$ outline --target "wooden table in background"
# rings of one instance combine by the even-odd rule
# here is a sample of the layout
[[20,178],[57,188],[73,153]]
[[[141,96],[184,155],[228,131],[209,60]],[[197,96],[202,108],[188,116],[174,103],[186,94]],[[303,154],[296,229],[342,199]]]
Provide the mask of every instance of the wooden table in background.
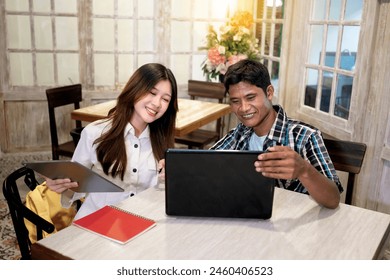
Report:
[[[179,99],[178,100],[179,111],[177,115],[175,134],[177,136],[182,136],[224,116],[231,112],[230,105],[218,103],[186,99]],[[85,107],[72,111],[71,115],[72,119],[90,122],[101,119],[106,117],[110,109],[114,107],[116,103],[116,99],[102,103]]]

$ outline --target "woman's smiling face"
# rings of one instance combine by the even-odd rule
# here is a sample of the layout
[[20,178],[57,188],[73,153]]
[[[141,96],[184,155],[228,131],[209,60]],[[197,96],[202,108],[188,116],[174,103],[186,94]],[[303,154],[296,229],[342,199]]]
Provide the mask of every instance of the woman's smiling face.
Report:
[[171,100],[171,83],[167,80],[162,80],[155,85],[147,94],[135,103],[134,108],[134,112],[131,118],[130,123],[135,127],[142,131],[148,124],[160,118],[166,112],[168,107]]

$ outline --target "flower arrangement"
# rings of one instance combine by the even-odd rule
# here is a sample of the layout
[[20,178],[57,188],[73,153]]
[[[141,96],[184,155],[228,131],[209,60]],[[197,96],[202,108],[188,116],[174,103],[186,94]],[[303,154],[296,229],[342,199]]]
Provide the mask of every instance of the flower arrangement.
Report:
[[202,69],[205,76],[210,80],[226,73],[227,68],[231,65],[243,59],[259,60],[259,50],[258,39],[254,37],[253,33],[251,29],[254,21],[251,12],[242,11],[237,13],[224,25],[220,27],[220,36],[210,24],[206,39],[207,43],[205,47],[199,48],[202,49],[207,50],[207,57],[202,64]]

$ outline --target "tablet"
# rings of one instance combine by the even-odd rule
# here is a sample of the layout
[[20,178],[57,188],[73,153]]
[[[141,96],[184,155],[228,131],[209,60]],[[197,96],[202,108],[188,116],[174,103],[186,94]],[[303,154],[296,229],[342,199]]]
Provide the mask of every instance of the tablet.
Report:
[[254,163],[261,151],[233,151],[211,150],[179,149],[168,149],[165,158],[165,165],[166,215],[178,216],[216,217],[270,219],[272,214],[275,179],[265,177],[260,173],[255,171]]
[[81,164],[77,162],[58,160],[54,160],[52,161],[45,161],[31,162],[25,163],[26,167],[31,169],[44,176],[53,179],[68,178],[79,183],[79,187],[69,189],[75,192],[85,193],[94,192],[123,192],[124,190],[120,187]]

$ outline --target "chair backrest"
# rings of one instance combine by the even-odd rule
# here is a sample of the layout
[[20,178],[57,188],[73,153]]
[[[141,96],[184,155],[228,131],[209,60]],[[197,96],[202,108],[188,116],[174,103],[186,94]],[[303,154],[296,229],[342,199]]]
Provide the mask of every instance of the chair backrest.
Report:
[[35,225],[36,225],[37,239],[42,239],[43,232],[52,233],[55,229],[54,225],[39,216],[31,210],[27,208],[20,197],[19,186],[21,187],[21,178],[23,178],[23,182],[30,190],[34,190],[38,183],[34,175],[34,171],[26,167],[22,167],[7,176],[3,183],[3,194],[7,202],[10,212],[16,235],[22,259],[31,259],[31,242],[29,238],[29,233],[25,224],[24,219],[28,220]]
[[191,97],[191,99],[195,99],[197,97],[209,98],[213,99],[217,99],[219,103],[223,103],[223,101],[226,96],[224,85],[221,83],[210,82],[193,80],[189,80],[188,83],[188,93]]
[[[224,85],[221,83],[203,81],[193,80],[188,80],[188,95],[192,98],[190,99],[203,98],[216,99],[219,103],[223,103],[226,96]],[[218,139],[221,135],[222,129],[223,124],[221,119],[217,120],[216,130],[218,133]]]
[[363,162],[367,146],[363,143],[339,140],[329,139],[324,138],[324,142],[336,170],[342,171],[348,173],[348,180],[345,201],[346,204],[352,204],[353,189],[354,191],[355,174],[359,173],[361,169]]
[[[46,92],[49,114],[50,130],[52,147],[53,159],[58,159],[58,155],[61,155],[59,144],[57,126],[55,114],[55,108],[71,104],[75,104],[74,105],[75,110],[80,108],[80,103],[82,100],[82,88],[81,84],[76,84],[74,85],[64,86],[55,88],[47,89]],[[81,121],[75,121],[75,127],[79,128],[83,127]]]

